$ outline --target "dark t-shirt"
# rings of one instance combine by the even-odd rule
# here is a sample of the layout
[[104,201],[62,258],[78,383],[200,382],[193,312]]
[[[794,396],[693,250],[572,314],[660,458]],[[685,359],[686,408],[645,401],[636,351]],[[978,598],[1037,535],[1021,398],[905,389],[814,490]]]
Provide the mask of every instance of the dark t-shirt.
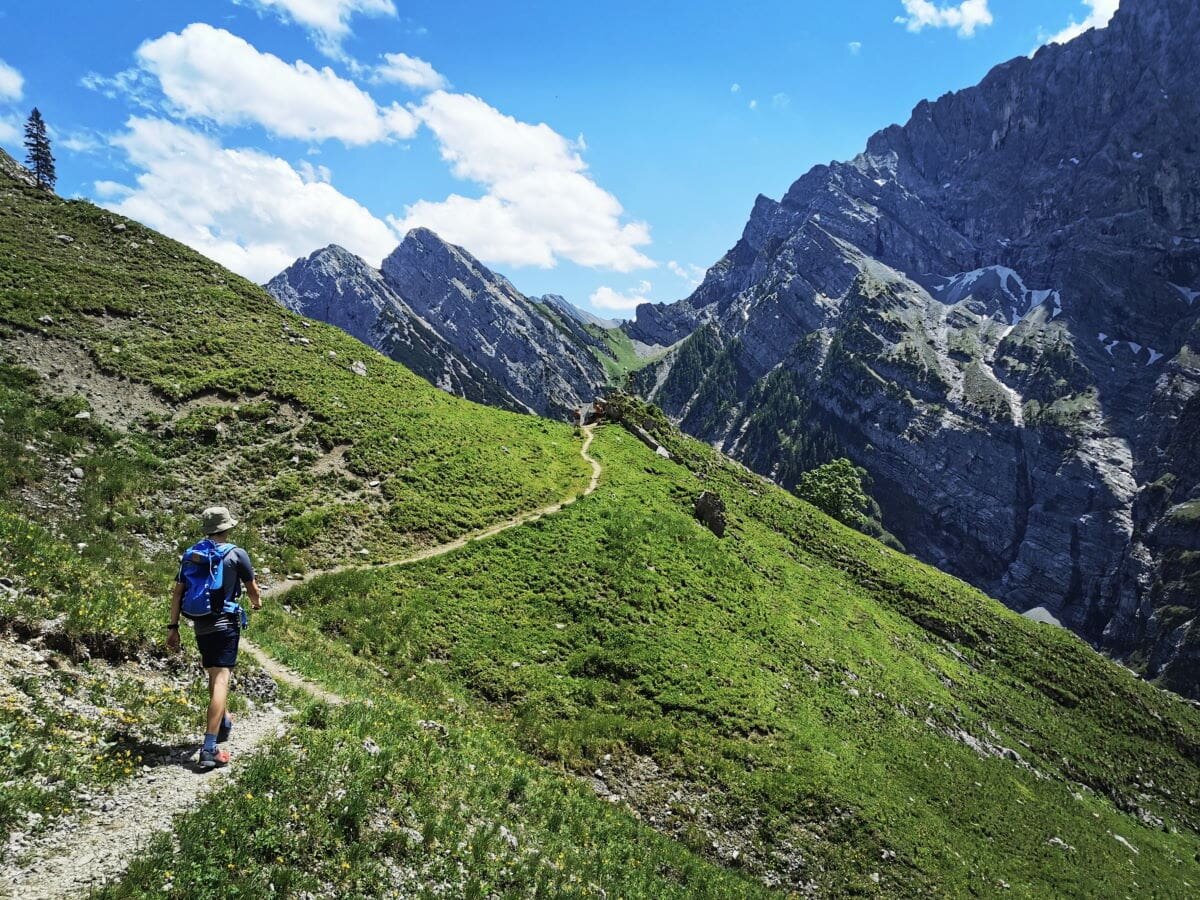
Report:
[[[224,604],[236,601],[242,595],[242,585],[254,580],[255,574],[251,561],[247,553],[241,548],[237,548],[225,556],[223,560],[222,587],[220,597]],[[193,620],[196,635],[201,635],[219,631],[237,630],[240,626],[240,614],[223,612]],[[180,583],[184,581],[181,565],[177,578]]]

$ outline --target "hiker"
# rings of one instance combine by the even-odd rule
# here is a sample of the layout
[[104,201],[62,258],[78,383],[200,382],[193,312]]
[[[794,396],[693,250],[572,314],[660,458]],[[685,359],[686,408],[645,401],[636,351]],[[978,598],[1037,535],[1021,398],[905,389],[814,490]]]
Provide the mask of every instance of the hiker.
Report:
[[573,424],[578,427],[582,424],[582,408],[576,408],[572,410],[571,415]]
[[208,675],[210,696],[204,740],[197,766],[203,771],[225,766],[230,762],[230,754],[216,746],[228,739],[233,722],[226,708],[230,679],[237,660],[240,632],[247,622],[246,612],[238,602],[244,584],[254,610],[261,609],[262,599],[250,559],[246,552],[226,540],[238,522],[225,507],[209,507],[201,513],[202,529],[206,537],[184,553],[172,592],[167,647],[172,653],[180,648],[179,623],[181,614],[192,621],[203,667]]

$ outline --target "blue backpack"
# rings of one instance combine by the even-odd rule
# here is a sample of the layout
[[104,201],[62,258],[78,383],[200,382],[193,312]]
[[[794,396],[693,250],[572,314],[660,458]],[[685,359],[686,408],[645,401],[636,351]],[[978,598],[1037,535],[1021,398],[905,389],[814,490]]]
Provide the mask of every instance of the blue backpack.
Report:
[[218,544],[206,537],[187,550],[181,560],[181,575],[185,585],[181,605],[181,613],[190,619],[202,618],[223,612],[236,613],[240,611],[239,603],[222,603],[224,568],[223,563],[226,557],[238,548],[232,543]]

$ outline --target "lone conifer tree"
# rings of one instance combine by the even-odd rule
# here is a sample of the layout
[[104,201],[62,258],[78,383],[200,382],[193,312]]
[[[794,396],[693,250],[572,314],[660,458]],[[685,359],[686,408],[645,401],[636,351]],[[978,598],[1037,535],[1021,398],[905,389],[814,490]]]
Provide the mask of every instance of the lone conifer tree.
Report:
[[45,122],[39,111],[35,106],[28,119],[24,131],[24,145],[27,151],[26,162],[32,171],[39,186],[47,190],[52,190],[56,182],[55,161],[52,153]]

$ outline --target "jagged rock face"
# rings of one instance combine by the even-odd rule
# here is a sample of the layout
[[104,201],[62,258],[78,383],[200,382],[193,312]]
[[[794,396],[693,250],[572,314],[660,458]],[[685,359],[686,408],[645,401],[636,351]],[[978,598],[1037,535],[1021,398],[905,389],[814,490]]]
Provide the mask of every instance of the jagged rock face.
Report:
[[471,400],[514,410],[526,408],[507,390],[436,334],[385,281],[379,272],[358,257],[334,244],[298,261],[270,281],[266,288],[282,305],[302,315],[328,322],[402,363],[438,387]]
[[266,286],[286,308],[337,326],[403,364],[445,390],[473,400],[507,408],[557,415],[591,401],[605,382],[603,368],[588,347],[604,347],[578,320],[557,307],[525,297],[463,250],[445,243],[430,231],[418,229],[410,233],[378,271],[341,247],[331,246],[298,261]]
[[336,245],[331,245],[297,262],[269,282],[267,288],[283,306],[297,313],[335,325],[365,343],[373,345],[377,340],[375,330],[385,309],[394,309],[402,314],[405,306],[384,283],[379,273],[358,257]]
[[454,349],[471,359],[512,394],[537,413],[558,415],[591,401],[606,383],[603,367],[587,347],[593,340],[576,320],[547,314],[547,307],[521,294],[503,277],[489,270],[463,249],[446,243],[426,229],[414,229],[382,264],[382,276],[424,320],[430,322]]
[[808,448],[836,448],[870,471],[888,528],[915,554],[975,583],[1020,611],[1040,606],[1096,644],[1124,656],[1185,694],[1200,694],[1200,552],[1200,231],[1200,8],[1190,0],[1125,0],[1110,27],[995,68],[979,86],[918,105],[908,124],[879,131],[852,162],[817,167],[797,181],[780,202],[759,196],[740,242],[712,268],[694,295],[674,305],[642,306],[627,330],[632,338],[665,346],[690,336],[640,379],[641,389],[690,431],[786,482]]

